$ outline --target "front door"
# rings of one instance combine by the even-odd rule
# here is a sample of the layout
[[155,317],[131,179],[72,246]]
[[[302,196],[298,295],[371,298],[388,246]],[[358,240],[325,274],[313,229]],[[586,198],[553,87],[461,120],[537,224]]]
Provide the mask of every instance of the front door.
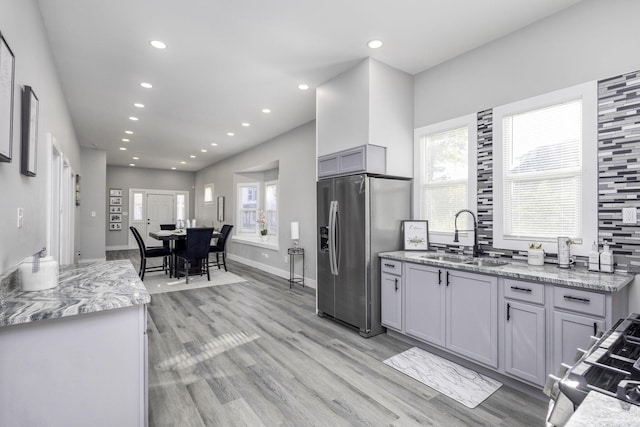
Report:
[[147,193],[147,228],[146,233],[144,233],[145,244],[148,246],[158,246],[158,241],[149,236],[149,232],[157,231],[160,230],[160,224],[175,224],[176,220],[175,219],[174,210],[175,202],[174,195],[170,194],[159,194]]

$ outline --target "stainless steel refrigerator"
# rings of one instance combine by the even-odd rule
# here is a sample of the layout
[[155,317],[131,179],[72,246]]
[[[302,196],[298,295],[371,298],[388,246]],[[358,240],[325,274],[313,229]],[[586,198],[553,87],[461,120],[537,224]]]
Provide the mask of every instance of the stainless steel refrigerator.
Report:
[[319,228],[317,262],[317,292],[318,314],[358,329],[361,336],[370,337],[385,331],[380,322],[380,263],[377,253],[401,249],[401,221],[410,218],[411,181],[406,180],[376,177],[364,175],[354,175],[321,180],[317,184],[317,223]]

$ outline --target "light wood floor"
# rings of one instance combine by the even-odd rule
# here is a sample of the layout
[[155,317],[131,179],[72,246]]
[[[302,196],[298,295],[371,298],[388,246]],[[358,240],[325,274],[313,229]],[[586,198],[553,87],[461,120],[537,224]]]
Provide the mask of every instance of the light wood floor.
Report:
[[[446,426],[543,426],[547,404],[504,386],[475,409],[470,409],[385,365],[381,361],[409,348],[407,344],[383,334],[369,339],[362,338],[355,332],[315,315],[315,290],[297,287],[291,290],[286,280],[234,262],[228,262],[230,271],[247,279],[245,283],[227,285],[154,295],[148,309],[149,359],[149,426],[156,426],[406,426],[423,425]],[[137,252],[110,252],[107,259],[130,258],[137,267]]]

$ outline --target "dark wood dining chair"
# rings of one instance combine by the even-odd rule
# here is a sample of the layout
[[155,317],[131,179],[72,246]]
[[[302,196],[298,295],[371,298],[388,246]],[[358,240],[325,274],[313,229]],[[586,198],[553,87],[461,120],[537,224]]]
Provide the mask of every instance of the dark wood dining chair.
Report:
[[[143,238],[134,226],[130,226],[130,229],[138,245],[141,259],[139,271],[139,276],[142,281],[144,278],[145,272],[150,271],[166,271],[167,262],[170,266],[172,254],[170,249],[163,246],[159,247],[146,247]],[[163,265],[159,266],[155,266],[147,267],[147,258],[163,257]]]
[[[171,230],[176,230],[176,225],[174,224],[160,224],[160,230],[164,230],[168,231]],[[162,262],[165,267],[165,273],[166,275],[167,271],[171,271],[172,266],[170,264],[172,263],[167,263],[167,259],[163,260],[164,261]],[[170,240],[163,240],[162,243],[164,248],[171,250]],[[168,257],[168,260],[171,261],[171,257]]]
[[176,257],[176,277],[180,278],[180,272],[181,268],[179,260],[184,260],[184,270],[187,284],[189,280],[189,273],[192,266],[199,264],[199,271],[201,276],[206,268],[207,280],[210,280],[210,275],[208,261],[210,242],[213,236],[213,228],[190,228],[186,230],[186,243],[184,249],[175,249],[174,254]]
[[209,247],[209,253],[211,254],[215,253],[216,257],[215,263],[209,261],[209,265],[217,265],[218,269],[220,269],[220,254],[222,258],[222,264],[224,267],[225,271],[227,271],[226,260],[226,243],[232,229],[234,225],[224,224],[222,227],[221,232],[222,236],[218,238],[215,245]]

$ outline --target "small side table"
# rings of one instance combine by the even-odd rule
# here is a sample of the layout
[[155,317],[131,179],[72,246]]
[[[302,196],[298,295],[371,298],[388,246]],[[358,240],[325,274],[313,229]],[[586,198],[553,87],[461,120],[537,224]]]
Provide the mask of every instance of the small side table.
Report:
[[[293,285],[295,283],[301,284],[304,288],[304,248],[288,248],[289,261],[290,267],[290,272],[289,283],[291,289]],[[302,256],[302,276],[296,276],[294,272],[295,272],[295,262],[296,256]]]

